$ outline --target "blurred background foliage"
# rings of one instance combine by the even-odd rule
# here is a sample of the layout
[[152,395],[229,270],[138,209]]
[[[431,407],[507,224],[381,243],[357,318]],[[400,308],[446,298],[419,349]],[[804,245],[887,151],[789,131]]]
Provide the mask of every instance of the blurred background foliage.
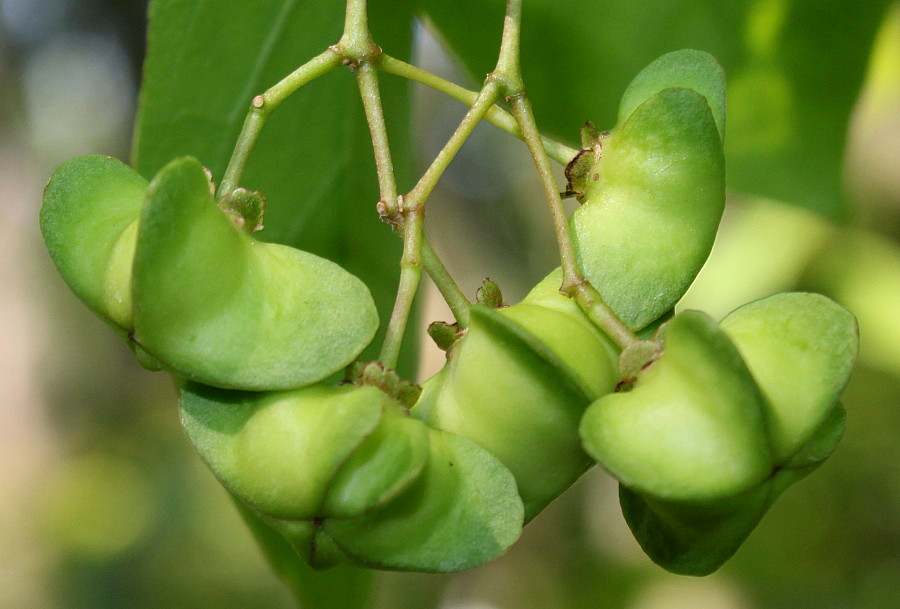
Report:
[[[384,573],[377,581],[375,607],[419,609],[648,609],[897,608],[900,597],[900,167],[900,3],[883,0],[747,0],[725,3],[702,0],[615,0],[575,3],[526,0],[523,66],[541,125],[572,145],[584,120],[609,128],[623,87],[641,67],[663,52],[684,47],[707,49],[722,61],[729,77],[729,207],[712,257],[682,305],[721,316],[745,301],[786,289],[814,289],[839,300],[860,318],[862,358],[844,398],[849,415],[845,440],[825,466],[779,501],[731,562],[715,575],[700,580],[666,574],[643,556],[621,519],[614,482],[596,468],[536,519],[507,557],[459,576]],[[56,275],[40,241],[36,223],[41,188],[56,165],[72,156],[98,152],[128,159],[144,53],[145,3],[139,0],[0,0],[0,219],[7,230],[0,242],[3,396],[0,412],[0,592],[0,606],[20,609],[292,607],[290,595],[268,568],[225,493],[196,458],[178,426],[173,389],[164,376],[139,370],[125,347],[80,305]],[[388,280],[396,261],[389,230],[365,211],[376,201],[369,149],[350,77],[342,72],[283,108],[284,123],[269,130],[247,179],[275,198],[267,238],[306,244]],[[513,302],[555,265],[552,232],[524,146],[488,124],[478,129],[432,197],[427,230],[468,294],[490,274]],[[502,0],[373,2],[373,30],[386,51],[474,88],[494,61]],[[250,96],[317,50],[317,43],[289,41],[253,79],[228,79],[242,64],[223,55],[209,59],[202,82],[175,63],[156,73],[160,100],[193,87],[190,98],[228,118],[210,129],[225,135],[211,143],[227,153]],[[456,102],[384,76],[403,185],[432,158],[465,110]],[[159,159],[191,151],[203,130],[186,101],[180,115],[164,109],[149,130],[158,140],[137,158],[150,173]],[[246,27],[261,27],[288,3],[269,0],[249,5]],[[340,8],[308,29],[324,46],[339,36]],[[349,231],[344,212],[318,212],[331,199],[353,207],[364,232]],[[442,355],[423,341],[419,379],[440,367]],[[450,316],[429,291],[423,301],[423,322]],[[354,575],[338,573],[316,592],[327,597]],[[291,113],[309,113],[326,118],[292,126]],[[203,161],[213,167],[223,159],[201,150]],[[401,118],[412,108],[411,130]]]

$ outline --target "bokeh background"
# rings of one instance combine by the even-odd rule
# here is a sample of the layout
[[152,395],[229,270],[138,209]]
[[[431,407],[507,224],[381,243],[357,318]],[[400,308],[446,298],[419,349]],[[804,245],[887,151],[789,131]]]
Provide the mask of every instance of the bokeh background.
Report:
[[[128,158],[144,46],[145,2],[131,0],[0,0],[0,324],[0,608],[40,609],[292,607],[292,599],[266,565],[225,494],[195,456],[177,424],[174,389],[164,375],[141,371],[122,344],[73,297],[54,271],[36,229],[42,187],[56,165],[76,155],[98,153]],[[478,570],[451,576],[387,574],[379,581],[378,608],[505,609],[647,609],[900,608],[900,152],[900,3],[893,3],[881,21],[874,43],[865,49],[868,71],[848,125],[842,177],[847,213],[837,214],[828,206],[733,194],[712,258],[682,305],[720,316],[748,300],[786,289],[814,289],[834,297],[858,315],[862,331],[861,360],[844,397],[849,420],[844,441],[826,465],[779,500],[737,555],[719,572],[702,580],[668,575],[644,557],[621,520],[614,481],[595,469],[541,515],[507,556]],[[513,302],[553,266],[554,242],[524,146],[487,124],[478,130],[433,197],[429,221],[435,243],[469,295],[487,274],[499,282]],[[457,103],[417,87],[415,97],[417,154],[422,167],[438,150],[464,111]],[[475,85],[424,24],[416,29],[416,63],[459,82]],[[441,366],[442,355],[422,338],[422,379]],[[426,290],[422,320],[450,318],[431,291]],[[762,12],[756,35],[778,26]]]

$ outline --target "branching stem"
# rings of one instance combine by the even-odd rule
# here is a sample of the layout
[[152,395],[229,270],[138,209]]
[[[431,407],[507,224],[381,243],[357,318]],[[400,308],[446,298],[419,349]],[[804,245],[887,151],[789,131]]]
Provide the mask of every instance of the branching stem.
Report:
[[408,321],[421,278],[422,265],[421,256],[421,246],[423,233],[424,207],[417,205],[408,208],[401,197],[398,211],[402,218],[403,236],[403,253],[401,259],[401,271],[396,299],[388,325],[379,360],[386,368],[396,368],[400,350]]
[[[508,0],[500,51],[496,68],[487,77],[481,91],[475,93],[384,54],[374,42],[368,29],[366,0],[347,0],[344,32],[339,42],[297,69],[261,95],[254,97],[219,189],[218,198],[225,198],[237,188],[251,151],[268,117],[289,96],[302,86],[344,64],[355,69],[373,145],[380,191],[379,213],[402,231],[404,244],[398,293],[387,329],[380,359],[385,366],[395,368],[423,267],[427,269],[462,327],[468,324],[470,304],[424,237],[423,230],[426,201],[451,162],[482,119],[486,119],[525,141],[533,157],[547,197],[558,239],[563,272],[562,292],[574,298],[592,320],[624,348],[638,339],[618,318],[581,274],[578,267],[558,189],[550,167],[550,158],[564,164],[576,155],[574,150],[539,134],[522,80],[519,55],[522,0]],[[399,196],[388,139],[377,75],[378,69],[429,85],[471,106],[454,133],[412,190],[404,197]],[[512,115],[495,105],[502,95],[511,106]]]
[[431,246],[427,238],[423,236],[422,243],[422,257],[423,265],[451,310],[460,328],[465,328],[469,326],[471,304],[443,264]]
[[[381,58],[379,64],[380,69],[388,73],[415,81],[441,92],[467,105],[472,105],[478,97],[478,92],[467,89],[422,69],[385,54]],[[495,105],[488,110],[484,119],[517,138],[524,139],[515,119],[510,113]],[[551,159],[564,166],[568,164],[576,155],[578,151],[550,138],[541,136],[544,148]]]
[[[420,279],[422,267],[423,227],[426,201],[451,161],[496,99],[499,88],[498,84],[489,79],[479,96],[446,144],[409,194],[398,199],[398,206],[394,211],[389,207],[387,211],[395,217],[403,230],[404,250],[401,262],[401,275],[397,296],[379,360],[387,367],[395,366],[409,314]],[[464,325],[468,318],[468,304],[463,305],[464,295],[460,301],[459,294],[454,297],[454,304],[460,311],[466,310],[457,316],[457,321]],[[441,282],[448,275],[438,267],[432,277],[441,289]],[[441,292],[458,290],[453,283],[442,287]],[[434,262],[436,257],[430,248],[429,262]]]
[[342,64],[343,58],[333,48],[329,48],[300,67],[262,94],[254,97],[235,147],[218,190],[218,198],[221,199],[230,194],[238,187],[243,171],[252,149],[269,115],[288,97],[303,85],[329,72]]
[[556,232],[563,274],[563,281],[559,291],[575,300],[593,322],[599,327],[623,349],[640,340],[636,336],[604,301],[599,293],[584,277],[579,268],[558,186],[554,178],[547,153],[544,148],[522,78],[519,60],[519,45],[521,21],[522,0],[508,0],[500,58],[496,72],[503,76],[506,99],[532,156],[543,186]]
[[410,194],[399,198],[382,105],[377,73],[383,58],[381,51],[372,41],[367,28],[364,0],[351,0],[348,4],[345,32],[336,49],[356,68],[357,79],[373,145],[380,191],[379,213],[402,231],[403,252],[400,264],[401,270],[396,299],[387,328],[379,359],[388,369],[396,367],[411,311],[420,282],[423,267],[427,268],[431,277],[447,300],[461,325],[467,324],[469,303],[424,238],[423,229],[426,200],[443,171],[479,120],[480,116],[473,118],[471,127],[467,125],[461,141],[451,140]]
[[396,210],[398,193],[382,104],[378,80],[377,68],[369,61],[360,64],[356,72],[360,92],[373,146],[380,192],[380,198],[384,203],[384,210],[389,215]]

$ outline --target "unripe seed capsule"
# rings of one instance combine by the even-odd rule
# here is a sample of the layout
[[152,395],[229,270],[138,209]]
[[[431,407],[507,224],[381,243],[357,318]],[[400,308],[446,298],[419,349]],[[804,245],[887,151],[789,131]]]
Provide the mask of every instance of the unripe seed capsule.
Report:
[[177,159],[161,170],[150,185],[125,164],[105,156],[77,158],[59,167],[46,189],[41,214],[41,229],[50,254],[66,282],[93,311],[117,330],[148,368],[166,368],[178,376],[215,386],[239,389],[287,389],[315,383],[346,366],[369,344],[378,326],[377,312],[369,291],[362,282],[332,262],[289,247],[256,241],[247,234],[258,226],[264,200],[258,194],[242,192],[226,202],[227,212],[219,209],[212,196],[207,173],[195,158]]
[[576,253],[581,270],[607,303],[632,330],[639,330],[671,309],[687,289],[709,255],[724,206],[724,155],[717,127],[705,98],[690,89],[665,89],[642,104],[604,142],[602,156],[592,169],[582,207],[576,210],[570,221]]
[[[431,425],[465,436],[491,452],[514,473],[525,506],[526,520],[533,517],[580,476],[591,464],[580,445],[576,429],[583,410],[594,397],[612,390],[615,384],[615,350],[607,339],[581,316],[535,304],[527,298],[523,303],[507,308],[496,310],[473,306],[469,330],[456,346],[445,368],[424,384],[422,396],[412,413]],[[534,295],[535,301],[552,300],[551,295]],[[568,300],[557,292],[557,298]]]

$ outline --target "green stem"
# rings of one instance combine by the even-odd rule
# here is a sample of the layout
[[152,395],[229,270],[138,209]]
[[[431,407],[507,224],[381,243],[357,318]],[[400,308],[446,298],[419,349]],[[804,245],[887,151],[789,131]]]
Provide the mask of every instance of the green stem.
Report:
[[[507,18],[504,24],[504,33],[498,63],[498,70],[488,76],[483,87],[472,102],[471,106],[453,134],[409,194],[404,198],[404,202],[413,213],[417,229],[405,245],[422,254],[414,259],[420,264],[421,257],[426,258],[433,267],[429,271],[436,284],[450,306],[461,325],[465,326],[468,322],[470,304],[446,271],[431,248],[422,240],[421,225],[426,201],[447,168],[480,121],[490,112],[501,93],[507,85],[505,73],[499,68],[514,62],[517,67],[518,44],[516,32],[509,31],[515,28],[515,21]],[[408,212],[403,212],[405,230],[407,222]],[[383,68],[384,60],[383,55],[380,59]]]
[[[410,311],[419,284],[422,268],[423,224],[426,201],[444,172],[458,151],[496,99],[499,84],[489,81],[454,133],[410,193],[401,199],[396,214],[403,220],[399,223],[403,228],[404,250],[401,262],[401,274],[396,301],[387,330],[379,361],[387,367],[395,367]],[[456,320],[462,323],[468,318],[464,312],[461,319]],[[440,281],[441,271],[436,270],[436,275]]]
[[367,21],[367,0],[347,0],[344,31],[341,40],[336,45],[343,56],[351,61],[359,62],[368,57],[373,51],[381,52],[374,43],[369,32]]
[[[385,366],[392,367],[397,358],[410,311],[421,276],[424,240],[422,229],[426,202],[441,176],[486,112],[494,103],[499,87],[496,82],[489,81],[454,133],[410,193],[401,199],[398,213],[402,220],[404,240],[404,251],[401,263],[401,276],[397,297],[382,349],[380,360]],[[448,302],[452,307],[459,323],[465,325],[468,321],[468,302],[455,285],[447,283],[449,275],[443,267],[433,263],[439,262],[432,249],[427,248],[433,278],[443,294],[451,294]]]
[[519,89],[524,92],[524,84],[521,76],[520,57],[520,46],[522,11],[522,0],[507,0],[499,57],[495,70],[495,74],[503,74],[507,80],[506,84],[508,88]]
[[389,214],[396,209],[398,193],[392,159],[384,116],[378,81],[377,69],[372,63],[367,61],[361,64],[357,70],[357,80],[374,150],[376,169],[380,191],[380,197],[384,204],[385,213]]
[[401,270],[395,303],[390,317],[378,361],[388,368],[396,368],[405,332],[421,278],[422,264],[420,251],[423,236],[424,208],[412,202],[409,206],[398,195],[394,170],[378,81],[377,66],[381,51],[372,41],[367,25],[365,0],[348,0],[344,35],[337,46],[344,56],[355,64],[357,80],[373,146],[380,192],[379,213],[392,220],[395,226],[402,226],[403,242],[403,252],[400,263]]
[[[463,103],[471,106],[478,97],[478,92],[469,90],[445,79],[400,60],[384,54],[379,61],[379,68],[388,73],[417,82],[441,92]],[[514,117],[508,112],[495,105],[490,108],[484,119],[517,138],[524,139]],[[577,155],[578,151],[550,138],[542,136],[542,141],[544,148],[551,159],[564,166],[566,165]]]
[[506,99],[532,156],[549,206],[557,238],[563,274],[561,292],[575,299],[591,320],[623,349],[640,340],[604,301],[599,293],[584,277],[579,268],[573,244],[568,229],[568,221],[547,154],[543,146],[540,135],[523,82],[519,61],[519,46],[522,0],[508,0],[501,53],[496,72],[502,75],[506,86],[505,91]]
[[492,106],[498,97],[502,87],[496,79],[489,75],[487,81],[470,108],[450,138],[410,193],[407,198],[423,204],[428,198],[446,169],[479,123]]
[[593,323],[602,330],[623,350],[641,340],[631,330],[605,302],[599,292],[584,278],[579,282],[569,287],[566,294],[573,298]]
[[294,71],[264,93],[254,97],[220,186],[217,197],[221,199],[233,192],[239,184],[243,171],[253,147],[269,115],[288,97],[302,86],[340,66],[350,63],[359,63],[380,53],[380,49],[373,43],[367,27],[366,0],[347,0],[344,34],[339,42]]
[[445,267],[427,239],[423,236],[421,247],[422,262],[425,269],[451,310],[460,328],[465,328],[469,326],[471,304]]
[[[388,217],[397,215],[399,211],[395,176],[377,84],[377,73],[369,62],[361,66],[358,75],[363,103],[370,128],[375,154],[377,171],[381,194],[381,199],[385,204],[382,212]],[[421,238],[421,262],[454,314],[460,326],[464,328],[468,325],[470,303],[451,276],[423,234]]]
[[[497,99],[501,86],[495,79],[489,77],[484,87],[453,134],[412,190],[398,202],[398,208],[386,210],[395,218],[400,218],[398,224],[403,227],[404,249],[401,265],[401,276],[394,308],[388,325],[380,359],[385,366],[393,367],[398,357],[406,325],[420,279],[422,266],[423,232],[422,228],[427,200],[442,175],[469,136]],[[461,311],[457,321],[464,324],[467,320],[468,304],[464,305],[453,295],[454,305]],[[435,276],[441,283],[446,272],[435,267]],[[437,260],[435,255],[430,261]]]
[[403,218],[403,252],[400,265],[401,271],[396,300],[390,318],[379,358],[380,362],[387,368],[396,368],[404,335],[421,277],[422,265],[420,252],[423,233],[424,208],[419,206],[408,208],[401,202],[399,211]]
[[230,194],[237,188],[250,153],[269,115],[289,96],[302,86],[341,65],[344,58],[335,50],[330,48],[294,71],[262,94],[254,97],[218,191],[218,198],[221,199]]
[[[348,52],[344,46],[348,40],[363,40],[369,49],[375,49],[374,54],[357,58],[357,81],[371,136],[382,203],[379,207],[379,212],[403,230],[403,254],[400,261],[400,281],[379,357],[380,362],[389,368],[396,367],[409,318],[422,275],[423,266],[428,268],[429,274],[450,305],[461,325],[467,322],[469,303],[434,252],[424,239],[423,228],[425,213],[424,202],[431,191],[422,189],[417,196],[410,196],[400,199],[397,195],[397,185],[378,84],[377,66],[381,61],[380,51],[371,41],[366,31],[350,30],[350,7],[348,3],[348,28],[339,46],[344,54]],[[365,28],[365,22],[358,13],[353,13],[355,28]],[[360,10],[358,3],[353,9]]]

